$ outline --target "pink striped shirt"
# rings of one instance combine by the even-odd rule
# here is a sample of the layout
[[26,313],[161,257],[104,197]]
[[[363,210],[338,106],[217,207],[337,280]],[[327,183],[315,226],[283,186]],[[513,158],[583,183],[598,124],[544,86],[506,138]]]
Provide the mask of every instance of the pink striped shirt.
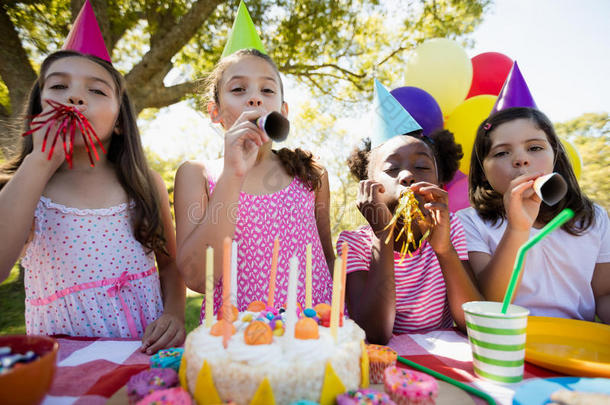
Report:
[[[418,332],[452,326],[452,320],[449,309],[445,284],[441,269],[435,253],[429,243],[423,242],[421,247],[413,253],[412,257],[406,256],[401,263],[400,253],[394,250],[394,260],[396,295],[396,315],[393,333],[397,334]],[[371,256],[373,230],[367,225],[352,231],[342,231],[337,241],[337,251],[340,256],[342,242],[348,242],[347,274],[357,271],[369,271]],[[462,225],[457,216],[450,214],[450,237],[453,245],[461,260],[467,260],[468,256],[464,231]]]

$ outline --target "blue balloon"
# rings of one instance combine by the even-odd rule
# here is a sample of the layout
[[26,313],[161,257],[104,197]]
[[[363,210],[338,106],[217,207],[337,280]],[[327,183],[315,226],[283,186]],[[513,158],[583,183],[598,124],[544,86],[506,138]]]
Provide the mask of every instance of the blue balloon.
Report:
[[436,130],[443,128],[443,115],[440,107],[435,99],[426,91],[416,87],[409,86],[405,86],[394,89],[390,93],[411,115],[423,129],[424,135],[428,135]]

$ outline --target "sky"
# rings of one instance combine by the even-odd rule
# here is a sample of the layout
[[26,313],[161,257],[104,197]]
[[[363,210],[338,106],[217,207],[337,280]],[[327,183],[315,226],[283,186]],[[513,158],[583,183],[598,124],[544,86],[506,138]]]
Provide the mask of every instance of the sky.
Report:
[[[500,52],[518,62],[521,71],[539,108],[546,113],[553,122],[565,121],[589,112],[610,112],[610,0],[498,0],[492,7],[471,37],[474,41],[474,48],[465,50],[470,58],[484,52]],[[184,102],[174,106],[162,109],[155,120],[142,124],[143,144],[166,159],[203,154],[202,138],[217,134],[218,129],[212,127],[204,113],[189,108]],[[209,156],[220,153],[221,143],[217,142],[205,154]],[[291,102],[289,83],[286,90],[288,103]],[[292,102],[291,109],[295,111],[296,106]]]

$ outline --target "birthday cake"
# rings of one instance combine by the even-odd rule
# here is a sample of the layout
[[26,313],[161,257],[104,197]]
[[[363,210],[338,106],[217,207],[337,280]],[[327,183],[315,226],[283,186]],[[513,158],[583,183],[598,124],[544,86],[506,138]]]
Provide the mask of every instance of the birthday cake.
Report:
[[238,404],[288,404],[301,400],[308,400],[326,404],[334,403],[336,396],[348,391],[368,386],[368,358],[364,344],[365,332],[347,317],[333,331],[329,326],[330,305],[322,304],[301,312],[295,326],[293,337],[286,333],[286,311],[265,308],[264,303],[256,302],[260,305],[250,305],[247,311],[232,314],[230,328],[231,334],[226,346],[223,346],[225,319],[218,321],[211,327],[200,326],[187,336],[180,372],[182,383],[200,404],[222,403],[232,401]]

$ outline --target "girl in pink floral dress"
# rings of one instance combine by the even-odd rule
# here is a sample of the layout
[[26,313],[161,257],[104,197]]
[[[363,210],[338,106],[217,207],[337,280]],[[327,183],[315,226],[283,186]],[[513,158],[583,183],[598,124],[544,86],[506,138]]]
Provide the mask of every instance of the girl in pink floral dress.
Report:
[[253,49],[244,49],[222,59],[210,77],[210,99],[208,111],[213,122],[218,123],[226,130],[224,141],[224,158],[220,161],[204,163],[194,161],[183,164],[176,173],[175,204],[178,248],[177,262],[187,286],[196,291],[205,292],[205,246],[212,246],[215,250],[214,280],[215,284],[215,312],[220,306],[222,242],[227,235],[237,241],[237,288],[232,285],[232,292],[237,294],[237,306],[240,311],[246,309],[250,302],[257,300],[267,303],[273,244],[277,237],[280,242],[276,281],[275,307],[283,306],[286,300],[289,260],[294,254],[299,260],[298,302],[305,306],[305,253],[307,244],[312,244],[313,280],[313,305],[331,301],[332,280],[329,268],[335,263],[330,233],[328,177],[326,171],[313,160],[311,153],[284,148],[278,151],[272,150],[272,142],[266,134],[251,121],[272,111],[288,115],[288,107],[284,99],[283,88],[277,67],[267,55]]
[[[46,58],[28,100],[25,129],[32,127],[31,117],[53,109],[51,104],[59,103],[77,109],[90,123],[107,153],[99,152],[99,159],[90,165],[87,146],[77,128],[70,167],[60,141],[49,159],[49,146],[42,152],[46,126],[22,138],[21,153],[2,167],[0,183],[0,280],[4,279],[21,254],[25,275],[27,334],[35,334],[142,338],[142,351],[152,353],[162,348],[180,345],[184,339],[184,285],[175,266],[175,243],[166,187],[159,175],[148,168],[142,148],[134,114],[125,90],[123,78],[106,59],[73,51],[59,51]],[[48,124],[53,135],[58,124]]]

